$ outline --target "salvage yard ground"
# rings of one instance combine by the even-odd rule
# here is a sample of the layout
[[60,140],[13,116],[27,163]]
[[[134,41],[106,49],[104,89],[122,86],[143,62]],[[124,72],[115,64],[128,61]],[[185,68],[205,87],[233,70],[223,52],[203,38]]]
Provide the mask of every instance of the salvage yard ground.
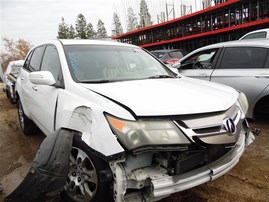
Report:
[[[163,202],[177,202],[182,201],[186,202],[195,201],[204,202],[208,201],[212,202],[216,201],[223,202],[233,201],[240,202],[252,202],[254,201],[265,202],[269,200],[269,118],[257,121],[249,123],[254,127],[259,127],[262,131],[259,136],[256,137],[256,141],[249,147],[240,160],[240,161],[230,172],[216,180],[183,192],[175,194],[163,200]],[[9,102],[2,90],[2,83],[0,83],[0,161],[0,186],[3,190],[0,194],[0,202],[8,194],[13,191],[26,175],[38,149],[45,136],[41,133],[34,136],[26,136],[21,133],[19,129],[16,106],[9,103]],[[53,201],[61,201],[59,198]]]

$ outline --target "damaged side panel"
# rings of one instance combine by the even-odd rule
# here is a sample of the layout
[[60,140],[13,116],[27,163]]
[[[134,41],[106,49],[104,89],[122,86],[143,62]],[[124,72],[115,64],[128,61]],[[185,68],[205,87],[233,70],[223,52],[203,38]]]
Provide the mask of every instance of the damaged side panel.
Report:
[[[79,106],[73,111],[70,118],[66,124],[62,123],[60,125],[65,125],[70,129],[83,133],[81,139],[91,148],[96,151],[101,153],[105,156],[109,156],[120,153],[124,152],[123,148],[121,147],[113,133],[109,133],[110,130],[106,120],[102,113],[97,113],[93,114],[93,110],[91,108],[84,106]],[[109,142],[109,147],[107,146],[107,142]],[[57,119],[61,120],[61,116]],[[104,121],[100,121],[101,118]],[[94,117],[99,115],[99,117]]]

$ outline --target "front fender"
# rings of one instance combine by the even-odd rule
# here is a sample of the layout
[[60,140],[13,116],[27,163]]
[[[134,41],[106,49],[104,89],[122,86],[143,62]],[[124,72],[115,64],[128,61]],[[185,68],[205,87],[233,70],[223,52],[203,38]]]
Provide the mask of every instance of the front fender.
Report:
[[[82,133],[81,139],[93,150],[99,153],[104,156],[104,158],[119,154],[121,154],[125,151],[119,143],[109,127],[108,123],[103,114],[103,113],[99,112],[93,113],[93,111],[90,107],[84,106],[77,106],[73,111],[71,115],[69,120],[64,125],[60,123],[61,127],[69,128],[70,130],[74,130]],[[59,117],[59,121],[65,119],[66,117]],[[58,115],[63,116],[64,112]]]

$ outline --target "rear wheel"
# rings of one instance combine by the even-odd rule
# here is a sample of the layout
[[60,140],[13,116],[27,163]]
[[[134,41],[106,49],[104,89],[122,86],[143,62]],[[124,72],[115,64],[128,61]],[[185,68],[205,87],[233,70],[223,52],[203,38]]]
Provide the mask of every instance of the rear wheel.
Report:
[[38,129],[36,125],[26,116],[23,109],[22,104],[20,100],[18,100],[17,107],[18,111],[18,115],[20,127],[22,131],[25,135],[31,135],[37,133]]
[[107,163],[96,156],[89,150],[87,148],[88,146],[82,141],[78,137],[74,137],[74,139],[69,161],[70,165],[68,176],[66,181],[65,190],[63,194],[63,198],[67,201],[87,202],[89,201],[93,202],[105,201],[109,201],[111,198],[111,194],[109,194],[110,187],[110,183],[102,179],[101,180],[102,171],[109,169]]

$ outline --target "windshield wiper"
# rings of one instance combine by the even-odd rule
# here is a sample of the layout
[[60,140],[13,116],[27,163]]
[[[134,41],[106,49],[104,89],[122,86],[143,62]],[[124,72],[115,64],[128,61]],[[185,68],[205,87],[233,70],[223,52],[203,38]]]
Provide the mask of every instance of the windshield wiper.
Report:
[[107,83],[111,82],[111,80],[103,79],[101,80],[96,80],[84,81],[80,81],[80,83]]
[[174,76],[168,75],[156,75],[148,77],[150,79],[163,78],[176,78]]

